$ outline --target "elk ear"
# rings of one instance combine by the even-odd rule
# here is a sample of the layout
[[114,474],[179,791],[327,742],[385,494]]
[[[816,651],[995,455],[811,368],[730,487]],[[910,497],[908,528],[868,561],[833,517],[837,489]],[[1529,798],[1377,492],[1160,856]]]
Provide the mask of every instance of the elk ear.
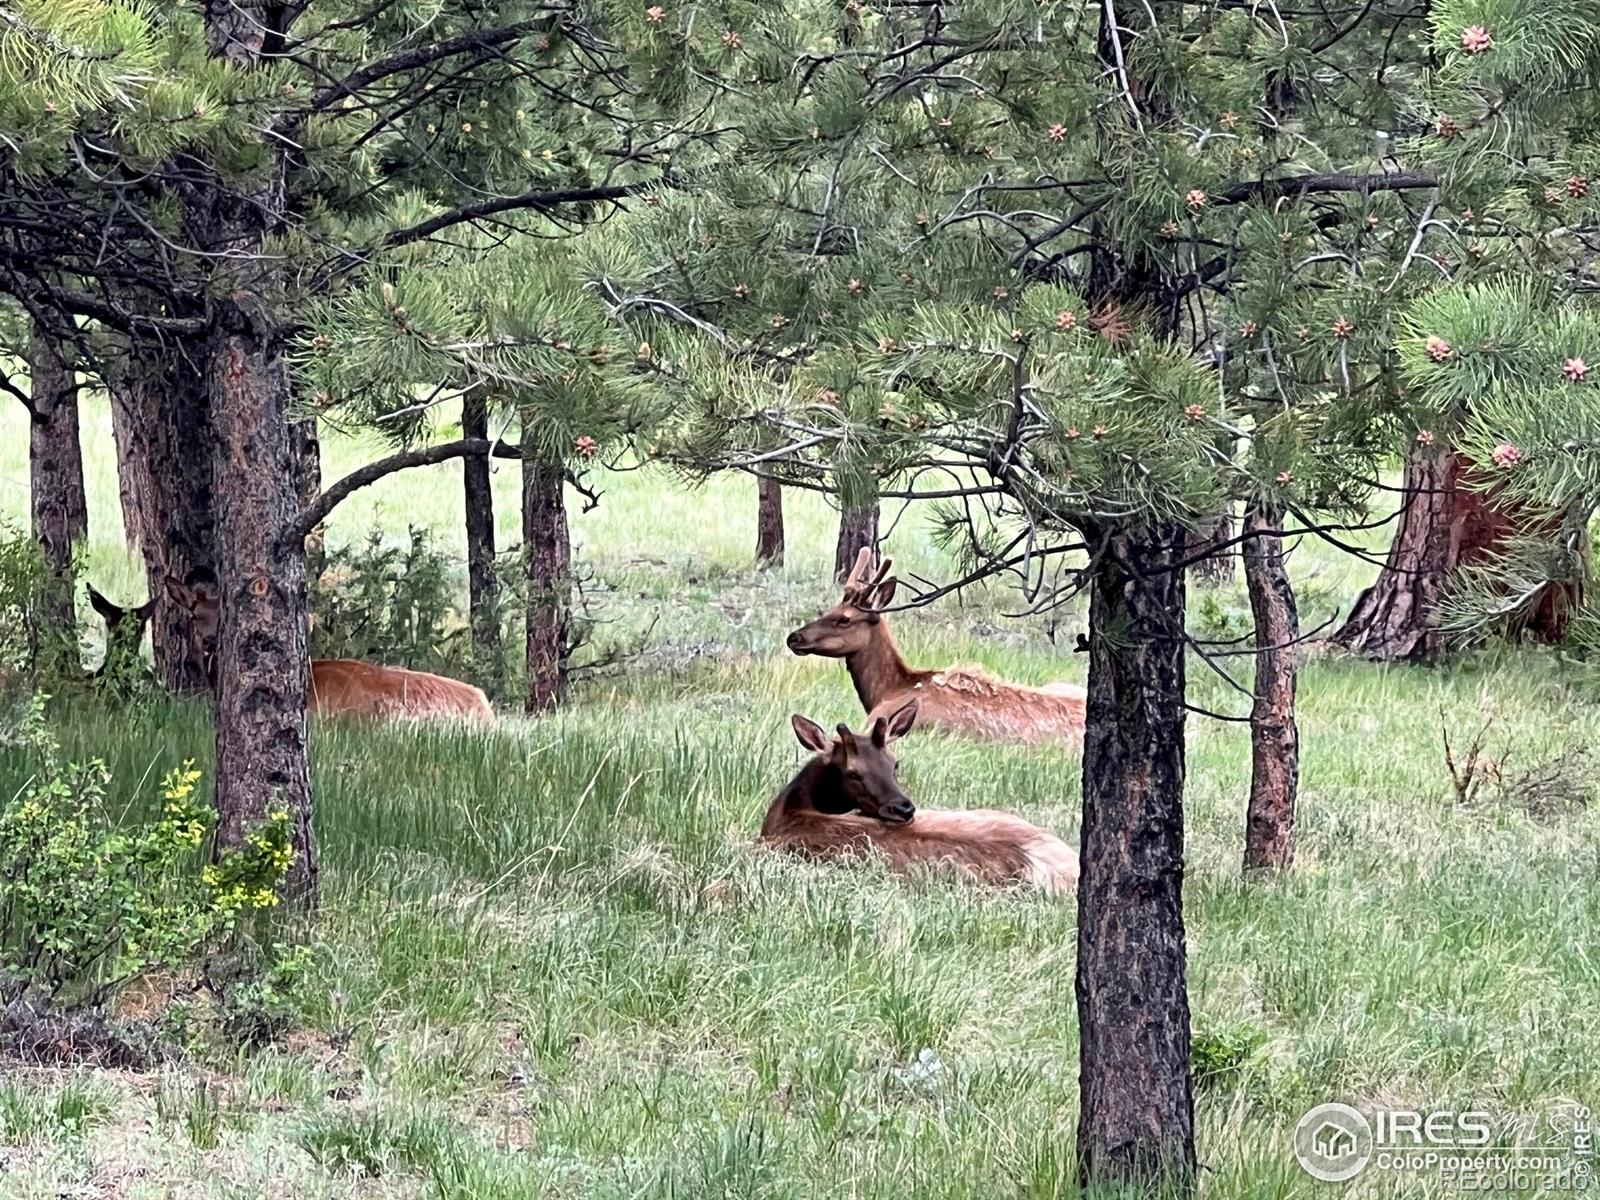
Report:
[[153,614],[157,603],[157,597],[153,596],[143,604],[133,610],[135,616],[141,622],[147,622]]
[[885,608],[892,602],[898,583],[897,579],[891,578],[879,584],[870,601],[871,607],[875,610]]
[[826,733],[817,723],[799,714],[793,714],[791,718],[792,727],[800,744],[807,749],[817,753],[827,753],[831,747]]
[[165,589],[170,599],[180,607],[192,614],[197,604],[197,597],[194,591],[176,578],[170,575],[165,578]]
[[873,725],[873,741],[880,748],[903,737],[912,730],[918,710],[918,700],[913,698],[886,717],[880,717]]
[[91,585],[86,585],[89,600],[92,607],[108,624],[118,622],[124,614],[124,610],[101,594]]

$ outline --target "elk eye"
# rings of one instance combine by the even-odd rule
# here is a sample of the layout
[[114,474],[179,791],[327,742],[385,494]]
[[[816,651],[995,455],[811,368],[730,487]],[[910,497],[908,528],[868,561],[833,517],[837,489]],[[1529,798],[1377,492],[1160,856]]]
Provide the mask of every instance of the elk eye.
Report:
[[835,624],[840,627],[847,627],[850,623],[850,617],[841,615],[835,618]]

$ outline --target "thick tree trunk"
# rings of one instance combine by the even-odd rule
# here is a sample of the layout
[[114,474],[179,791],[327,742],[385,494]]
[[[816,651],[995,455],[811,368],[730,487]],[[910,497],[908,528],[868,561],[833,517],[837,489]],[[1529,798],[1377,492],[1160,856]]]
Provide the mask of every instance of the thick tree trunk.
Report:
[[564,497],[564,469],[559,461],[548,460],[525,419],[522,443],[522,522],[526,575],[526,622],[527,712],[534,713],[550,710],[563,696],[566,681],[571,580],[570,567],[570,545]]
[[879,503],[874,499],[861,505],[847,506],[842,509],[836,550],[835,579],[840,582],[847,578],[854,565],[859,550],[865,547],[876,551],[879,531]]
[[1231,582],[1234,577],[1240,547],[1231,543],[1236,534],[1232,511],[1221,513],[1203,532],[1191,534],[1188,555],[1192,556],[1214,547],[1219,547],[1189,566],[1194,581],[1209,586],[1218,586]]
[[1296,601],[1286,566],[1282,538],[1260,532],[1280,528],[1281,512],[1263,512],[1252,503],[1245,512],[1244,533],[1257,535],[1243,542],[1244,571],[1254,617],[1255,655],[1254,701],[1251,714],[1252,776],[1246,823],[1244,869],[1288,868],[1293,862],[1299,750],[1295,710],[1299,625]]
[[110,400],[114,443],[117,452],[119,498],[127,548],[140,551],[160,537],[159,525],[154,516],[159,508],[152,471],[152,457],[148,446],[150,415],[145,410],[144,398],[126,372],[105,370],[102,375]]
[[1087,722],[1083,756],[1083,811],[1076,992],[1080,1027],[1080,1112],[1076,1149],[1081,1182],[1124,1182],[1143,1189],[1188,1193],[1196,1170],[1183,908],[1185,663],[1184,658],[1184,531],[1175,525],[1109,535],[1105,553],[1097,556],[1092,584]]
[[785,541],[782,500],[782,485],[776,480],[762,476],[757,479],[758,497],[756,560],[759,566],[781,567],[784,561]]
[[[484,668],[498,675],[503,657],[495,557],[494,509],[489,456],[469,455],[463,458],[463,474],[469,596],[469,617],[474,648]],[[488,438],[487,409],[483,397],[470,392],[463,401],[462,431],[464,438]]]
[[287,886],[290,901],[308,911],[316,903],[316,863],[312,829],[305,704],[309,669],[304,554],[285,534],[299,508],[295,443],[287,417],[288,384],[277,323],[242,286],[215,302],[206,373],[214,435],[213,474],[229,482],[216,496],[217,571],[222,593],[216,704],[216,800],[220,845],[240,845],[251,827],[277,808],[290,812],[295,856]]
[[49,641],[69,660],[76,645],[73,562],[74,546],[87,538],[87,507],[80,439],[76,378],[73,365],[46,330],[36,325],[31,332],[28,355],[30,374],[30,468],[32,533],[54,578],[43,610]]
[[[221,595],[216,698],[216,802],[219,846],[239,845],[255,823],[276,809],[288,812],[294,856],[285,884],[287,902],[305,912],[317,905],[317,875],[307,743],[306,706],[309,666],[304,545],[290,534],[307,475],[304,445],[291,427],[288,368],[281,354],[291,315],[284,310],[285,281],[280,257],[267,251],[267,239],[280,228],[287,185],[282,157],[261,165],[254,193],[242,197],[220,179],[191,204],[190,217],[198,243],[212,254],[203,377],[212,423],[212,475],[215,480],[216,568]],[[293,9],[207,2],[204,13],[208,51],[241,71],[257,67],[284,50]]]
[[191,694],[208,690],[208,679],[191,637],[189,615],[168,596],[165,583],[168,576],[184,581],[193,570],[216,571],[211,424],[204,379],[185,353],[142,351],[116,371],[107,373],[107,385],[112,397],[125,530],[138,544],[146,565],[148,594],[157,601],[151,624],[152,651],[158,675],[172,694]]
[[[1551,515],[1522,513],[1497,508],[1491,495],[1461,487],[1462,476],[1474,468],[1470,461],[1444,447],[1417,447],[1408,461],[1404,482],[1404,510],[1379,579],[1359,596],[1347,621],[1332,637],[1333,642],[1378,661],[1436,662],[1448,649],[1447,638],[1432,622],[1455,569],[1493,556],[1511,534],[1535,531],[1554,522]],[[1540,640],[1560,641],[1577,598],[1573,586],[1558,584],[1544,588],[1528,608],[1522,631]]]

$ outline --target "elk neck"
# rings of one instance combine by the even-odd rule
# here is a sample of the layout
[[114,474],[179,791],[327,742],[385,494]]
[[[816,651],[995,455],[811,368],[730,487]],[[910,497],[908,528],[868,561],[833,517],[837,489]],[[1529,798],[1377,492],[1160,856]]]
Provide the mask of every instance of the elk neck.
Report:
[[864,648],[844,658],[856,691],[865,711],[870,712],[888,697],[910,690],[926,680],[930,673],[911,670],[904,661],[893,638],[886,620],[880,618],[873,628],[872,636]]

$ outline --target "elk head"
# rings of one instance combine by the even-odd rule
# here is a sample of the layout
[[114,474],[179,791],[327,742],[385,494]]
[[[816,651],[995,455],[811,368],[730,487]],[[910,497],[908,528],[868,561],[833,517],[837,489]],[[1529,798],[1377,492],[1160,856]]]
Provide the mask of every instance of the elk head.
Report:
[[889,715],[874,719],[866,732],[858,734],[842,723],[837,726],[837,738],[830,738],[818,724],[801,715],[794,714],[791,721],[800,744],[818,755],[826,768],[810,799],[818,811],[835,815],[855,811],[890,825],[908,824],[915,815],[915,806],[899,787],[897,763],[888,746],[911,730],[919,704],[914,698]]
[[124,608],[111,601],[90,585],[86,588],[91,606],[104,621],[107,629],[105,655],[102,665],[92,673],[91,678],[130,679],[139,669],[138,654],[146,626],[155,608],[155,597],[134,608]]
[[188,614],[190,641],[207,677],[215,683],[217,653],[220,625],[220,587],[214,574],[201,566],[190,571],[182,582],[171,576],[166,577],[165,586],[169,598]]
[[815,655],[834,658],[846,658],[867,648],[881,619],[880,612],[892,601],[898,580],[888,577],[892,561],[885,558],[874,571],[871,566],[872,551],[864,546],[858,554],[856,562],[845,582],[841,601],[821,616],[793,631],[787,638],[788,648],[797,655]]

